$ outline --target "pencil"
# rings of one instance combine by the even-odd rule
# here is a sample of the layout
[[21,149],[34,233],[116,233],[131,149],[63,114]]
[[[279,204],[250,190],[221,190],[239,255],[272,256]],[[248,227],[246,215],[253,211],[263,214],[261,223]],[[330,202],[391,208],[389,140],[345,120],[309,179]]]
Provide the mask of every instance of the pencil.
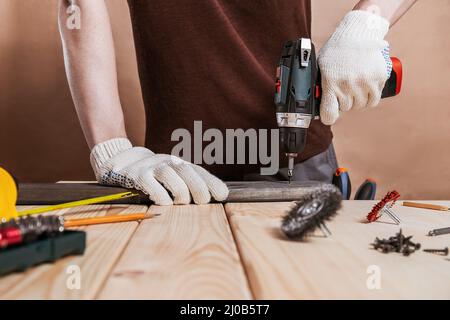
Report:
[[136,214],[119,215],[111,216],[99,217],[89,218],[73,219],[69,219],[64,222],[64,227],[67,228],[84,226],[100,224],[113,223],[143,220],[152,216],[146,213],[138,213]]
[[413,202],[409,202],[405,201],[404,203],[403,201],[403,206],[413,207],[418,208],[434,210],[443,211],[448,211],[450,210],[448,207],[439,205],[430,204]]

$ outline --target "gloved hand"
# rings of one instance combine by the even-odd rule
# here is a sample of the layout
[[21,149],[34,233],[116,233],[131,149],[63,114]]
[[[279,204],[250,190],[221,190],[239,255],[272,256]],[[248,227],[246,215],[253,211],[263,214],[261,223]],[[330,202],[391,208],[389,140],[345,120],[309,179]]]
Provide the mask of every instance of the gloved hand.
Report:
[[366,11],[352,11],[347,14],[331,37],[320,51],[318,57],[318,62],[322,77],[322,96],[320,116],[323,123],[329,125],[333,124],[339,117],[339,111],[347,111],[351,109],[357,109],[368,108],[377,106],[381,98],[382,91],[386,81],[390,76],[392,65],[389,55],[389,43],[383,39],[389,30],[389,22],[382,17]]
[[[91,152],[91,163],[98,182],[105,185],[117,185],[128,188],[134,188],[148,194],[151,200],[158,205],[187,204],[191,202],[191,194],[195,203],[202,204],[210,202],[211,196],[218,201],[226,200],[228,193],[228,188],[221,180],[211,174],[205,169],[174,156],[163,154],[155,154],[148,149],[141,147],[133,147],[130,141],[124,138],[116,138],[96,145]],[[170,196],[167,190],[171,192],[173,200]]]

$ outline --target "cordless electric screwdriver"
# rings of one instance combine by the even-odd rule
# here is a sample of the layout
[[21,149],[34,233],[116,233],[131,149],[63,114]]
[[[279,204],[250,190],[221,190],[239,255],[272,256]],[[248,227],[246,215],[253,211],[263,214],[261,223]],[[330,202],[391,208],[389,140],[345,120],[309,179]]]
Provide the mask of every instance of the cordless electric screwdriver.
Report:
[[[284,45],[279,64],[276,73],[276,87],[275,98],[277,123],[280,130],[280,144],[283,151],[288,158],[288,177],[290,182],[293,174],[294,160],[305,148],[307,137],[307,130],[313,120],[318,120],[320,115],[321,89],[321,79],[316,57],[315,49],[310,39],[306,38],[301,38],[295,41],[288,41]],[[402,81],[402,66],[400,60],[396,58],[391,58],[393,69],[390,77],[387,81],[382,93],[382,98],[391,97],[400,93]]]

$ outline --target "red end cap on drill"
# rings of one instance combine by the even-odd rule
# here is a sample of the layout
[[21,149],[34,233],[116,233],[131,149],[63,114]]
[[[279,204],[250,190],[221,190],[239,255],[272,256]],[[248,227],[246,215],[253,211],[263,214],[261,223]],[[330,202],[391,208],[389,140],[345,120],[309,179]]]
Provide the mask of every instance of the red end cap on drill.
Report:
[[401,61],[397,58],[395,57],[391,57],[392,64],[393,68],[393,70],[396,74],[397,75],[396,88],[395,92],[397,96],[401,91],[402,85],[403,70]]

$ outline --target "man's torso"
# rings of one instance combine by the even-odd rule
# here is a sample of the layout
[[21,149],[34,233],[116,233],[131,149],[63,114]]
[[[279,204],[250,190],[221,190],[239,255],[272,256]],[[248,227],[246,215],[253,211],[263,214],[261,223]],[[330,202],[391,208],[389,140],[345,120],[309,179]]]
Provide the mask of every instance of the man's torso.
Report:
[[[311,13],[309,0],[254,0],[250,1],[234,0],[169,0],[159,1],[129,0],[142,89],[147,118],[146,146],[157,153],[169,153],[178,142],[171,142],[172,132],[178,128],[188,129],[194,137],[194,121],[202,121],[203,132],[210,128],[216,128],[223,132],[227,129],[267,129],[276,128],[275,109],[273,101],[274,87],[274,74],[284,41],[301,37],[310,37]],[[308,133],[308,145],[298,160],[305,160],[326,150],[332,139],[331,129],[315,120]],[[240,180],[243,174],[258,170],[258,165],[201,165],[223,179]]]

